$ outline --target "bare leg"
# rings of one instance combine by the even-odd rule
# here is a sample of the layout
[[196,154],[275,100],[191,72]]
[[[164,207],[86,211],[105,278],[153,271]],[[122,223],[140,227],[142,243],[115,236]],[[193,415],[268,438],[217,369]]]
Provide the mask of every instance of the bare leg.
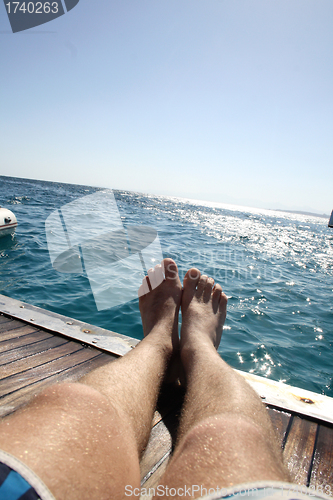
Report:
[[169,259],[164,260],[166,278],[160,286],[139,300],[145,338],[135,349],[122,358],[94,371],[76,383],[55,385],[36,397],[31,404],[2,421],[0,425],[0,448],[12,454],[24,462],[41,478],[58,500],[107,500],[125,498],[125,485],[130,485],[132,490],[140,487],[139,457],[146,445],[150,432],[152,419],[160,386],[173,350],[173,344],[178,342],[178,315],[182,293],[176,265]]
[[[225,488],[241,483],[259,480],[288,480],[288,475],[282,463],[282,455],[270,419],[260,399],[244,379],[223,361],[216,351],[221,338],[223,324],[226,316],[227,299],[219,285],[214,285],[214,280],[200,275],[199,270],[193,269],[185,275],[182,302],[183,321],[181,335],[181,356],[187,380],[187,392],[180,427],[180,435],[175,452],[161,483],[164,487],[181,488],[188,486],[197,485],[207,489],[214,488]],[[201,491],[197,491],[196,497],[201,496]],[[180,490],[183,494],[187,490]]]

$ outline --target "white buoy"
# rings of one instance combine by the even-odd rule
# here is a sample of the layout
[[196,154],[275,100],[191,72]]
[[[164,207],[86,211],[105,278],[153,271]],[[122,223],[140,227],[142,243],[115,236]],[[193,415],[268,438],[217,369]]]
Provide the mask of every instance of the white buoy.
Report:
[[16,216],[11,211],[0,206],[0,237],[12,234],[14,233],[18,223],[17,222]]

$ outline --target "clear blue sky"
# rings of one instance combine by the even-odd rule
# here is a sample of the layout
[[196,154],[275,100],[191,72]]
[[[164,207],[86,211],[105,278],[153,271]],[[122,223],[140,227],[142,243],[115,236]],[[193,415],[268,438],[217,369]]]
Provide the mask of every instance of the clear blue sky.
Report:
[[12,34],[4,5],[0,4],[1,95],[0,114],[0,174],[65,182],[271,208],[287,208],[329,213],[333,207],[333,0],[106,0],[80,0],[79,4],[67,14],[51,22],[21,33]]

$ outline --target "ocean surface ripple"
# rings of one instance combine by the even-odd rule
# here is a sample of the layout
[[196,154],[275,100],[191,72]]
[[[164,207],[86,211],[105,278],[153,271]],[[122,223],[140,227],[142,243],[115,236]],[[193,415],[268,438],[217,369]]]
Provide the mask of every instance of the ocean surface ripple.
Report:
[[[182,278],[189,267],[197,267],[220,283],[228,297],[228,315],[219,352],[228,363],[236,368],[333,397],[332,371],[333,313],[333,230],[328,228],[325,218],[283,212],[119,191],[114,191],[123,225],[144,225],[154,227],[158,232],[164,256],[175,258]],[[45,232],[45,220],[56,208],[99,189],[91,187],[5,177],[0,177],[0,204],[14,212],[19,224],[14,238],[0,238],[0,293],[35,305],[62,314],[137,338],[142,338],[142,329],[137,300],[103,311],[97,310],[87,277],[83,274],[62,274],[52,268],[47,247]]]

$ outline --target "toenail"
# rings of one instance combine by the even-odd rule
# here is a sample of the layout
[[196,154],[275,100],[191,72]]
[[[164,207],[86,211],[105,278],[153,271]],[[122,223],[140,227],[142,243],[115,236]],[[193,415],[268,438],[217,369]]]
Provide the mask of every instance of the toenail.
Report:
[[[200,272],[197,270],[190,270],[189,273],[189,277],[192,279],[196,279],[200,276]],[[195,273],[195,276],[192,276],[192,271],[196,272]]]

